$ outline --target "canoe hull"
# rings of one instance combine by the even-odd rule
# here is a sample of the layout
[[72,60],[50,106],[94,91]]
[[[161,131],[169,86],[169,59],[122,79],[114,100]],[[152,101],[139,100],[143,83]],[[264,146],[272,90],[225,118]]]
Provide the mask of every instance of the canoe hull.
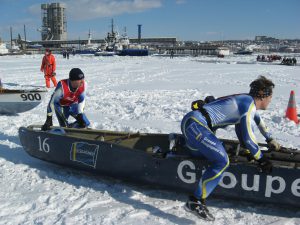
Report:
[[45,96],[46,92],[47,91],[30,91],[8,90],[10,91],[1,92],[0,90],[0,114],[15,114],[25,112],[30,110],[34,108],[40,104],[43,100]]
[[[96,140],[90,140],[45,132],[30,129],[22,127],[19,130],[19,136],[22,144],[27,153],[36,158],[65,166],[89,171],[96,174],[114,177],[120,179],[137,183],[147,184],[153,187],[163,188],[173,191],[180,191],[188,194],[193,193],[201,176],[202,172],[208,164],[203,160],[198,160],[183,156],[177,157],[175,154],[165,158],[158,158],[151,154],[139,150],[127,148],[119,145]],[[281,204],[296,207],[300,207],[300,169],[289,167],[274,167],[273,172],[268,175],[258,172],[257,166],[249,163],[231,163],[230,167],[226,171],[219,185],[213,193],[214,196],[230,199],[237,199],[245,201],[251,201],[267,203]]]

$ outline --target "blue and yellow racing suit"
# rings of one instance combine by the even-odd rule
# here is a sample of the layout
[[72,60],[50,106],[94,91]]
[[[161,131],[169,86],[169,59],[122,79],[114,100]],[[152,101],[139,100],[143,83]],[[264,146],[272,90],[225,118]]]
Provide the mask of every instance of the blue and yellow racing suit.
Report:
[[262,153],[260,150],[253,132],[253,127],[254,125],[258,126],[260,131],[267,140],[271,138],[271,136],[256,109],[254,100],[249,94],[240,94],[220,98],[210,103],[205,104],[203,107],[208,114],[211,120],[211,130],[209,127],[205,117],[200,111],[192,111],[186,114],[183,119],[181,125],[182,132],[186,140],[186,144],[190,150],[191,154],[196,157],[206,158],[209,161],[210,165],[204,173],[195,192],[195,196],[200,199],[204,199],[207,198],[217,185],[221,178],[223,173],[229,165],[229,161],[228,156],[220,140],[215,136],[214,131],[219,128],[223,128],[229,125],[235,125],[237,136],[242,146],[248,149],[257,161],[262,157]]

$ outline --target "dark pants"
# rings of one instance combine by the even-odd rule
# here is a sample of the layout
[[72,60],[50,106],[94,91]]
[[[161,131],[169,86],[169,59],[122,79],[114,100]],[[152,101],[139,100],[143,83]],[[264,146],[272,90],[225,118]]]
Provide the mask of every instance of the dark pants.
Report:
[[[61,127],[72,127],[76,128],[78,125],[76,122],[72,124],[68,123],[68,119],[70,115],[71,116],[75,118],[78,114],[78,104],[73,104],[69,106],[62,106],[60,111],[56,109],[55,111],[58,121]],[[83,115],[83,119],[87,127],[90,123],[88,119],[84,113]]]

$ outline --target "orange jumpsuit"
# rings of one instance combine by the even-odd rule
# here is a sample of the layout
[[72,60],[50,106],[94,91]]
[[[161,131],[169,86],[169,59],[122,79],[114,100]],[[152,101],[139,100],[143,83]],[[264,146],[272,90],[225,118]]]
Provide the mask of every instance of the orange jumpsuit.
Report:
[[46,87],[49,88],[50,88],[50,79],[51,79],[55,87],[57,86],[57,82],[55,77],[56,63],[55,56],[50,53],[47,55],[46,53],[45,56],[43,58],[40,71],[44,72],[44,75],[46,83]]

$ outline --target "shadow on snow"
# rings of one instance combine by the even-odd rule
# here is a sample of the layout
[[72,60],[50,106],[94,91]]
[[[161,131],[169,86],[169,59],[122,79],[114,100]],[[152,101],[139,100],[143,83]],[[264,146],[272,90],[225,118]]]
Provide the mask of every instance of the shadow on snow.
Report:
[[[195,224],[195,221],[185,218],[180,217],[164,211],[156,207],[132,198],[135,192],[142,192],[143,194],[152,198],[165,199],[176,201],[185,202],[187,198],[187,196],[181,193],[172,192],[155,188],[145,185],[138,185],[107,177],[94,175],[87,172],[69,168],[36,159],[28,155],[22,147],[17,147],[13,149],[0,143],[0,157],[15,164],[25,164],[32,168],[38,169],[40,178],[45,179],[49,178],[68,183],[76,187],[88,187],[100,192],[107,192],[116,200],[132,206],[137,209],[145,210],[154,215],[166,219],[175,224]],[[208,202],[208,206],[212,206],[218,209],[228,208],[241,211],[247,213],[252,213],[266,215],[270,215],[291,218],[300,217],[300,212],[296,209],[280,208],[280,205],[258,205],[254,203],[242,202],[231,200],[214,199],[210,198]],[[18,137],[0,134],[0,140],[7,140],[18,145],[21,145]],[[212,213],[214,213],[215,209],[211,209]],[[123,191],[130,188],[130,191]]]

